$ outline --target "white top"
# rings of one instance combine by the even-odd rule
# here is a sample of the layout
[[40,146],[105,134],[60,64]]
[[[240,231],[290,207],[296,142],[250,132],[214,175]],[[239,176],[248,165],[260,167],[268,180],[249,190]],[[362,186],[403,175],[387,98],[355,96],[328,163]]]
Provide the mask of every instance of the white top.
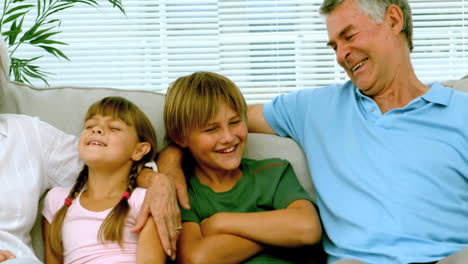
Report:
[[31,245],[30,232],[35,221],[38,208],[38,202],[45,191],[54,186],[70,186],[73,182],[82,165],[78,158],[77,149],[77,137],[67,134],[36,118],[22,115],[0,114],[0,191],[1,195],[0,204],[0,250],[9,250],[18,257],[28,257],[35,258]]
[[[145,197],[146,189],[136,188],[132,193],[128,201],[130,209],[125,222],[123,233],[122,248],[115,242],[107,242],[103,245],[98,239],[98,233],[101,226],[107,215],[111,212],[112,208],[102,211],[97,212],[88,210],[81,205],[80,200],[81,193],[72,203],[67,212],[62,228],[62,241],[64,249],[64,264],[80,264],[84,263],[91,264],[113,263],[111,264],[132,264],[136,263],[136,255],[138,240],[138,234],[131,231],[135,224],[137,216]],[[57,187],[48,192],[44,203],[43,216],[51,223],[55,214],[64,205],[64,200],[67,196],[71,188],[65,188]]]

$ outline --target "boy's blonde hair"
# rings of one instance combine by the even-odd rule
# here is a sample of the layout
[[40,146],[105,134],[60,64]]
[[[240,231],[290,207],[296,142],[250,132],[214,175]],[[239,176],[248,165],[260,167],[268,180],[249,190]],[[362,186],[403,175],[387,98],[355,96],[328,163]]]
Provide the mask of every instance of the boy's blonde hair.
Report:
[[[120,97],[106,97],[92,105],[88,110],[85,116],[85,122],[96,115],[109,116],[117,120],[121,120],[130,126],[134,126],[139,142],[148,142],[151,146],[150,151],[139,160],[134,162],[129,174],[127,187],[127,191],[130,195],[137,185],[136,180],[138,174],[143,168],[145,163],[155,159],[157,146],[157,140],[155,131],[149,119],[136,105],[124,98]],[[123,237],[123,228],[129,209],[129,205],[127,199],[122,198],[119,203],[115,206],[106,218],[100,228],[98,238],[101,242],[108,241],[117,241],[121,246],[121,241]],[[57,256],[63,256],[62,233],[62,226],[68,209],[68,205],[63,205],[55,215],[51,225],[49,237],[52,250]],[[68,199],[74,200],[86,186],[88,179],[88,167],[85,165],[68,195]]]
[[188,136],[192,129],[200,128],[206,126],[210,119],[213,118],[222,103],[226,104],[236,112],[246,121],[247,115],[247,106],[244,98],[238,87],[229,79],[221,75],[210,72],[195,72],[193,74],[179,78],[171,84],[166,94],[164,110],[164,121],[166,132],[166,139],[168,142],[180,140]]

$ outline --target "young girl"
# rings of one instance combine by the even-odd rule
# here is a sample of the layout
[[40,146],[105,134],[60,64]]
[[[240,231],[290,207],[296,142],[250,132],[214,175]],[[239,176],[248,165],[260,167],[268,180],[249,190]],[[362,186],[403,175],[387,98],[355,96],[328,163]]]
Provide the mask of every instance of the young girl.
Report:
[[85,118],[84,128],[79,139],[78,152],[85,165],[72,188],[54,188],[46,195],[43,213],[44,217],[45,263],[165,263],[165,255],[161,247],[154,221],[148,221],[139,235],[131,232],[145,195],[145,189],[136,188],[136,177],[146,162],[154,160],[156,152],[156,137],[154,129],[146,116],[136,105],[121,97],[107,97],[95,103],[89,108]]
[[188,152],[183,158],[190,157],[183,164],[187,179],[191,210],[182,210],[183,228],[180,235],[178,247],[178,263],[237,263],[247,261],[251,263],[291,263],[295,253],[291,252],[291,248],[317,243],[321,238],[321,228],[320,221],[311,199],[299,183],[291,166],[287,161],[279,159],[253,160],[242,158],[247,139],[246,114],[247,107],[242,94],[232,81],[217,74],[205,72],[198,72],[188,76],[179,78],[170,87],[166,96],[164,115],[167,137]]

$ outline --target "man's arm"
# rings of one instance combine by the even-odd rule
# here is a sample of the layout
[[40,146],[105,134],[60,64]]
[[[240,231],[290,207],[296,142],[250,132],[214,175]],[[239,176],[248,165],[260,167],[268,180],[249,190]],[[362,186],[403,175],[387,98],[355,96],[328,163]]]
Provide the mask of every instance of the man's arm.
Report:
[[263,250],[263,245],[242,237],[229,234],[220,234],[205,236],[201,233],[201,229],[199,224],[192,222],[183,222],[183,228],[178,245],[179,250],[177,259],[179,263],[239,263],[253,256]]
[[186,209],[190,211],[190,204],[187,192],[187,187],[185,177],[182,169],[183,151],[182,149],[174,145],[169,145],[162,151],[160,153],[158,157],[157,164],[159,168],[159,171],[167,175],[172,179],[175,184],[176,192],[178,201],[181,206]]
[[247,111],[248,119],[248,131],[251,132],[260,133],[273,134],[277,134],[269,125],[266,121],[264,117],[263,110],[263,104],[258,104],[254,105],[250,105],[248,108],[248,113]]
[[152,215],[157,227],[157,229],[162,246],[167,255],[173,259],[175,258],[177,237],[176,227],[180,226],[180,212],[176,197],[174,184],[171,178],[164,174],[154,172],[148,169],[144,169],[146,175],[138,175],[138,185],[141,187],[147,187],[147,191],[133,230],[135,232],[141,231],[145,225],[150,215]]
[[176,228],[181,226],[180,213],[177,201],[177,197],[181,205],[186,209],[190,209],[186,185],[185,178],[182,172],[181,165],[183,154],[182,150],[174,146],[170,146],[160,153],[158,157],[158,168],[161,173],[149,173],[145,175],[139,175],[138,180],[139,187],[148,187],[146,196],[135,225],[134,231],[138,231],[142,229],[149,215],[150,210],[155,221],[162,246],[167,255],[174,259],[176,251],[176,246],[178,235]]

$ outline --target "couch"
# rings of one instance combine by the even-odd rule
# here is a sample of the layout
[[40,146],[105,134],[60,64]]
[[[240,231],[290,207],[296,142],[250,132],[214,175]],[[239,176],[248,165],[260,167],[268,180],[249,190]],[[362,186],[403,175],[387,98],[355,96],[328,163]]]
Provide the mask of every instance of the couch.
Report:
[[[161,149],[164,136],[162,113],[164,98],[164,94],[156,92],[140,90],[122,90],[110,88],[82,87],[64,87],[38,88],[28,85],[10,81],[8,76],[9,68],[9,59],[5,50],[0,47],[0,113],[12,113],[36,116],[68,133],[78,135],[81,129],[83,118],[88,107],[94,102],[106,96],[121,96],[127,98],[138,105],[149,117],[157,132],[159,147]],[[315,198],[314,188],[311,179],[305,157],[300,147],[292,139],[270,135],[250,133],[245,156],[251,158],[260,159],[270,157],[278,157],[287,159],[291,162],[300,182],[308,193]],[[32,232],[33,247],[39,258],[43,258],[42,234],[38,220]],[[442,81],[444,85],[468,92],[468,75],[459,80],[452,80]],[[40,214],[37,219],[41,219]]]

